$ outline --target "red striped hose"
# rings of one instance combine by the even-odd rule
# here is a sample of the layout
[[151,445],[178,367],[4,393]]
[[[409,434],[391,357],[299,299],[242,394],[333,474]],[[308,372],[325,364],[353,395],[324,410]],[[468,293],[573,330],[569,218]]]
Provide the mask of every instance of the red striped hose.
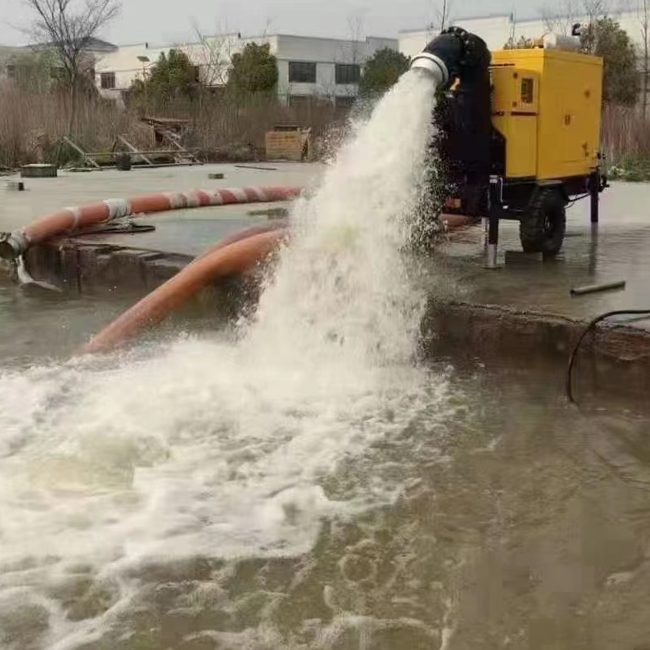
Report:
[[108,222],[115,219],[131,216],[181,209],[249,203],[287,201],[301,194],[302,188],[278,186],[269,187],[250,187],[215,190],[197,190],[186,192],[153,194],[137,196],[131,199],[109,199],[101,202],[78,207],[66,208],[37,220],[29,226],[0,237],[0,258],[14,259],[20,256],[31,246],[55,236]]

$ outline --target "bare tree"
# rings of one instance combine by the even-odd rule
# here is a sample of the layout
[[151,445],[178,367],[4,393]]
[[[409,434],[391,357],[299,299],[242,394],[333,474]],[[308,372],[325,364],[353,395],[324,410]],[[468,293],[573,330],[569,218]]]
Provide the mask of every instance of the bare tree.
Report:
[[[610,0],[561,0],[554,6],[545,6],[542,10],[542,16],[546,30],[564,35],[571,35],[573,24],[582,23],[590,26],[610,14]],[[594,42],[592,47],[593,51],[597,51],[598,43]]]
[[[349,43],[341,43],[334,58],[335,66],[335,78],[329,83],[322,87],[322,94],[335,101],[338,95],[337,91],[336,74],[336,67],[340,64],[347,64],[359,66],[360,71],[365,62],[366,58],[365,53],[365,11],[355,11],[347,15],[347,34]],[[345,96],[356,96],[357,92],[348,87],[345,92]],[[351,83],[345,86],[351,86],[355,84]]]
[[649,41],[650,35],[650,0],[639,0],[638,12],[639,18],[641,35],[643,40],[642,47],[642,78],[641,82],[642,102],[642,113],[644,120],[647,114],[648,94],[648,77],[650,73],[650,45]]
[[73,0],[22,0],[24,4],[36,15],[30,31],[38,44],[52,49],[57,55],[58,61],[64,73],[64,79],[70,94],[70,111],[68,127],[68,133],[72,135],[76,119],[78,96],[85,76],[95,63],[87,56],[87,49],[90,42],[105,25],[117,16],[121,6],[119,0],[87,0],[81,5]]
[[229,33],[227,23],[223,23],[214,36],[206,36],[195,22],[193,28],[198,44],[197,50],[193,52],[193,57],[199,66],[201,73],[201,82],[207,86],[226,86],[233,52],[236,47],[237,36]]
[[441,32],[448,27],[449,27],[453,5],[452,0],[440,0],[434,4],[434,18],[429,27],[430,31]]
[[582,7],[587,20],[588,24],[592,24],[597,20],[603,17],[609,13],[609,0],[582,0]]
[[541,12],[545,30],[562,35],[571,35],[572,25],[579,21],[580,10],[574,0],[561,0],[554,6],[544,6]]
[[364,36],[365,30],[365,17],[364,13],[358,11],[348,15],[347,19],[348,25],[348,36],[352,43],[351,59],[351,63],[359,65],[361,56],[359,45]]

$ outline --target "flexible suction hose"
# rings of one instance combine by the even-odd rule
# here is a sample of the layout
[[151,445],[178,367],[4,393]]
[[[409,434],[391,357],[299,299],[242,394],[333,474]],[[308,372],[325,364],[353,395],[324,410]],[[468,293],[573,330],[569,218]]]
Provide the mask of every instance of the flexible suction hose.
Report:
[[66,208],[37,220],[25,228],[0,236],[0,258],[15,259],[24,253],[30,246],[61,234],[93,226],[123,217],[181,209],[261,202],[287,201],[299,195],[303,191],[299,188],[278,186],[280,187],[252,187],[217,190],[198,190],[187,192],[143,195],[129,199],[112,199],[79,207]]
[[287,235],[288,231],[285,227],[273,230],[251,234],[239,233],[238,239],[221,242],[207,253],[197,259],[168,281],[143,299],[94,337],[83,349],[83,353],[108,352],[134,337],[145,328],[161,321],[185,302],[200,289],[215,279],[247,271],[269,255]]
[[[178,274],[143,299],[94,337],[83,349],[83,353],[108,352],[135,337],[144,329],[161,321],[210,282],[218,278],[247,271],[270,254],[289,235],[288,220],[279,220],[271,223],[246,229],[223,240],[206,251]],[[450,222],[444,221],[449,232],[475,224],[476,220],[465,217],[448,216]]]

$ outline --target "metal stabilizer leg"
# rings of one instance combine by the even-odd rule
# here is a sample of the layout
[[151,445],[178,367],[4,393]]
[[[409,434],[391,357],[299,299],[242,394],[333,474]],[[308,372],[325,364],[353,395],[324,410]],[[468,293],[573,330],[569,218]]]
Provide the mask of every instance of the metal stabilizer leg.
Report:
[[497,262],[498,246],[499,224],[499,220],[497,215],[493,210],[489,217],[488,235],[486,251],[486,269],[495,269],[499,268]]

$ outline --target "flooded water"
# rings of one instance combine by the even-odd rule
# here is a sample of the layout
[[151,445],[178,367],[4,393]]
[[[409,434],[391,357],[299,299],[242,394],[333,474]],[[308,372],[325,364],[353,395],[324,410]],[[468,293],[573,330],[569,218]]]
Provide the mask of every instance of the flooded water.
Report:
[[[454,367],[453,360],[427,364],[414,376],[405,368],[393,369],[402,389],[353,386],[342,376],[336,390],[320,385],[298,388],[289,375],[266,387],[267,376],[244,387],[226,355],[232,344],[221,336],[205,333],[110,360],[36,364],[3,372],[0,382],[2,438],[0,488],[0,648],[150,649],[275,648],[387,649],[566,648],[643,648],[649,632],[650,453],[646,420],[604,412],[584,413],[569,407],[550,378],[477,367]],[[68,306],[57,311],[48,304],[47,315],[53,328]]]
[[554,379],[418,357],[418,328],[425,301],[403,258],[424,177],[434,87],[428,79],[407,75],[339,154],[312,198],[299,202],[293,214],[294,235],[267,281],[255,316],[225,329],[194,331],[104,357],[69,357],[71,351],[123,306],[25,295],[10,287],[0,287],[4,340],[0,347],[0,649],[5,650],[310,650],[643,648],[650,631],[647,552],[650,530],[650,456],[645,421],[628,414],[584,413],[567,406]]
[[133,298],[116,296],[111,300],[98,301],[93,298],[48,291],[36,288],[20,288],[0,271],[0,357],[3,366],[25,366],[35,360],[51,359],[66,359],[85,342],[90,334],[124,311],[132,302]]

